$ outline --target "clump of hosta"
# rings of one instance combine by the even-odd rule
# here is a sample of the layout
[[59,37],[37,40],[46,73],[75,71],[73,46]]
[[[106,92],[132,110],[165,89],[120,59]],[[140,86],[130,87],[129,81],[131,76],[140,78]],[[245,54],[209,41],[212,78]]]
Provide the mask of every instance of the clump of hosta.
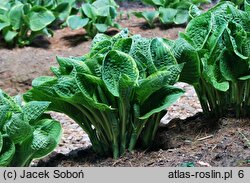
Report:
[[59,122],[52,120],[48,114],[44,114],[45,110],[49,107],[50,102],[33,101],[27,103],[23,105],[18,96],[13,98],[9,96],[0,89],[0,166],[29,166],[32,160],[40,158],[50,153],[56,147],[59,142],[61,135],[62,130]]
[[53,77],[49,76],[45,76],[35,79],[32,83],[33,88],[23,96],[27,101],[34,100],[51,101],[49,109],[58,112],[64,113],[70,117],[82,127],[89,136],[94,150],[99,153],[105,155],[112,154],[116,158],[123,154],[127,149],[131,151],[134,149],[137,142],[145,148],[147,148],[151,145],[161,119],[166,112],[166,108],[174,102],[183,94],[183,90],[172,86],[177,81],[183,65],[178,65],[176,60],[171,52],[166,40],[158,38],[150,39],[136,35],[129,37],[127,29],[113,37],[102,34],[98,34],[93,40],[90,52],[78,58],[73,57],[69,58],[57,57],[59,67],[52,67]]
[[242,117],[250,114],[250,29],[250,25],[249,12],[240,10],[232,3],[228,2],[224,2],[218,4],[207,12],[194,18],[188,25],[184,34],[181,33],[178,39],[174,42],[172,42],[172,48],[179,63],[186,63],[180,76],[180,80],[193,85],[199,98],[203,110],[208,116],[218,117],[222,116],[230,110],[235,112],[237,117]]
[[49,37],[53,35],[53,31],[49,28],[53,25],[55,21],[64,21],[70,14],[75,4],[75,0],[65,1],[67,0],[48,0],[44,1],[36,0],[29,1],[25,0],[0,0],[0,34],[5,42],[9,45],[16,45],[21,46],[30,45],[36,37],[44,35]]
[[209,0],[142,0],[143,3],[147,5],[153,6],[156,9],[153,11],[133,12],[134,15],[139,18],[144,18],[147,22],[150,27],[154,27],[155,20],[159,20],[161,23],[166,25],[171,24],[183,24],[187,22],[188,22],[190,14],[189,13],[189,9],[193,10],[190,12],[195,13],[200,13],[201,11],[199,7],[200,7],[201,4],[212,2]]
[[[231,2],[232,2],[236,5],[237,5],[239,9],[250,11],[250,0],[231,0]],[[220,0],[220,2],[227,1],[225,0]]]
[[72,30],[76,30],[82,28],[84,28],[88,36],[92,38],[98,33],[103,33],[107,31],[110,27],[113,27],[120,28],[120,25],[114,20],[116,19],[118,6],[114,0],[97,0],[93,1],[88,1],[85,3],[83,3],[79,10],[78,14],[69,16],[67,19],[67,24]]

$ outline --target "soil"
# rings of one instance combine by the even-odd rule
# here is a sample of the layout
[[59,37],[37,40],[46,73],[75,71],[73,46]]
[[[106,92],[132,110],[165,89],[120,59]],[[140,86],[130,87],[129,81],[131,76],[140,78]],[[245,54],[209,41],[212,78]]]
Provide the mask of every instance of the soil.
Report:
[[[219,125],[214,126],[212,122],[205,118],[200,114],[201,110],[197,97],[192,87],[186,84],[180,83],[176,85],[183,88],[187,91],[184,96],[180,98],[178,102],[169,108],[168,112],[164,118],[158,132],[154,147],[146,151],[142,151],[138,150],[132,153],[126,153],[122,158],[115,160],[109,157],[101,157],[92,152],[90,143],[87,134],[75,123],[67,117],[61,114],[51,113],[53,117],[61,122],[64,130],[63,138],[57,149],[49,156],[39,161],[34,161],[33,166],[192,166],[250,166],[249,162],[250,158],[250,147],[249,143],[250,133],[250,119],[239,120],[229,117],[221,119]],[[54,38],[38,38],[30,47],[8,49],[0,42],[0,88],[12,95],[20,94],[31,88],[31,83],[33,79],[39,76],[52,74],[49,69],[52,66],[57,66],[56,60],[56,56],[80,56],[88,52],[91,40],[86,37],[86,32],[82,29],[73,31],[68,28],[55,30]],[[132,34],[140,34],[146,37],[163,37],[171,39],[176,39],[179,32],[184,30],[185,26],[162,26],[158,25],[153,29],[149,29],[143,19],[139,19],[129,14],[129,12],[150,9],[139,4],[132,4],[124,3],[121,8],[121,13],[118,17],[118,21],[123,28],[128,27]],[[106,34],[113,35],[119,30],[111,29]]]
[[249,128],[250,126],[250,119],[238,120],[229,117],[221,119],[216,126],[214,122],[203,117],[201,113],[183,120],[177,119],[172,120],[168,125],[163,125],[160,127],[155,140],[153,148],[143,151],[138,150],[134,152],[125,154],[124,156],[117,160],[105,157],[101,157],[92,152],[92,148],[82,148],[74,150],[67,154],[55,153],[44,159],[38,162],[37,166],[56,166],[60,167],[71,166],[82,166],[86,167],[93,166],[97,167],[102,166],[137,167],[142,167],[155,166],[159,167],[174,166],[194,166],[198,167],[207,166],[250,166],[250,141],[245,138],[250,136]]

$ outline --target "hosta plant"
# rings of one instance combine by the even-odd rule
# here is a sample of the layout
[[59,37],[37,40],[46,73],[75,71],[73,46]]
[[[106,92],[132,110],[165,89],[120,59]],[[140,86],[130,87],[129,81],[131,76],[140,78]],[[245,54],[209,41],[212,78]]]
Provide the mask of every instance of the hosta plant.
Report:
[[147,148],[151,145],[161,119],[166,112],[166,108],[178,99],[183,94],[183,90],[172,86],[177,80],[183,66],[183,64],[179,65],[164,40],[159,38],[149,39],[136,35],[129,37],[127,29],[112,37],[102,34],[97,34],[93,40],[90,52],[80,57],[73,57],[69,58],[57,57],[59,68],[55,67],[50,68],[55,76],[44,76],[33,80],[32,84],[33,88],[24,95],[26,101],[36,100],[52,102],[49,106],[49,110],[65,113],[79,124],[89,136],[94,150],[103,155],[108,155],[113,154],[114,159],[123,154],[127,149],[132,151],[137,143],[142,147]]
[[50,103],[48,102],[36,101],[32,101],[25,104],[22,104],[20,97],[13,97],[15,98],[9,96],[0,89],[0,166],[29,166],[32,160],[40,158],[50,153],[56,147],[59,142],[62,130],[60,123],[52,119],[51,119],[49,115],[44,113],[48,107]]
[[205,13],[192,19],[189,23],[184,33],[181,33],[178,39],[168,44],[172,44],[172,49],[179,63],[186,63],[180,76],[180,80],[193,85],[199,98],[204,113],[211,117],[220,117],[229,111],[234,111],[237,117],[242,117],[250,114],[250,29],[250,21],[248,12],[237,9],[233,3],[227,2],[222,2],[217,5]]
[[69,16],[67,20],[67,23],[70,28],[74,30],[78,29],[83,28],[86,30],[88,36],[92,37],[92,38],[98,33],[102,33],[107,31],[109,27],[113,27],[120,28],[119,24],[115,22],[115,19],[117,15],[117,10],[118,6],[115,2],[114,0],[97,0],[92,3],[84,3],[79,10],[79,14]]
[[143,0],[142,2],[145,4],[153,6],[155,9],[154,11],[134,12],[133,13],[136,17],[140,18],[144,18],[146,20],[150,27],[154,27],[154,22],[159,19],[162,24],[183,24],[187,22],[189,18],[189,11],[190,7],[194,7],[197,9],[203,3],[208,3],[211,1],[209,0],[167,0],[169,1],[163,0]]
[[[237,4],[238,8],[243,9],[241,10],[246,10],[250,11],[250,0],[231,0],[231,2],[233,2],[236,6]],[[222,2],[227,0],[220,0]]]
[[31,44],[32,40],[39,35],[43,35],[52,36],[52,31],[48,27],[55,19],[54,14],[43,6],[32,6],[31,4],[27,3],[24,4],[19,1],[11,2],[13,1],[6,1],[8,2],[2,1],[4,2],[0,2],[0,32],[4,40],[10,45],[18,44],[20,46],[28,45]]
[[57,20],[61,21],[65,21],[72,11],[72,13],[76,13],[76,12],[78,8],[77,4],[77,0],[40,0],[15,0],[21,2],[24,4],[28,3],[32,6],[41,6],[45,8],[53,13]]

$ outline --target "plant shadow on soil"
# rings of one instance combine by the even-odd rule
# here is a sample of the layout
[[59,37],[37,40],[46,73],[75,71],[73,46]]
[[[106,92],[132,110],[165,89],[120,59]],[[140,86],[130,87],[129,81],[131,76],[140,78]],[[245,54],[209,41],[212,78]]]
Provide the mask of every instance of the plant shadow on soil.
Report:
[[[86,33],[77,33],[79,34],[69,35],[63,36],[61,39],[67,42],[64,44],[69,47],[75,47],[85,42],[89,41],[89,39],[90,39]],[[108,30],[105,34],[111,36],[113,36],[119,32],[120,31],[113,29]]]
[[62,40],[66,41],[65,45],[69,47],[75,47],[83,43],[84,42],[88,41],[88,38],[86,33],[78,33],[80,34],[68,35],[61,38]]
[[[46,50],[50,49],[50,45],[51,45],[50,41],[45,37],[43,36],[39,36],[35,38],[30,45],[26,46],[27,47],[39,48],[46,49]],[[19,46],[17,45],[8,45],[8,44],[4,42],[3,38],[0,35],[0,49],[7,49],[11,50],[16,48],[17,47]]]
[[212,166],[250,166],[249,162],[250,158],[250,151],[249,142],[240,135],[243,134],[250,136],[249,128],[250,124],[250,119],[245,119],[237,120],[231,117],[221,118],[218,124],[204,117],[201,112],[197,114],[184,120],[178,119],[173,119],[166,125],[162,125],[159,127],[157,135],[151,148],[145,151],[139,149],[131,153],[127,152],[124,156],[117,160],[112,159],[112,157],[103,157],[99,156],[89,147],[76,149],[67,154],[55,153],[43,159],[39,160],[35,166],[43,167],[50,166],[54,167],[57,166],[105,166],[133,167],[162,166],[182,166],[182,164],[192,162],[196,166],[201,166],[205,163]]

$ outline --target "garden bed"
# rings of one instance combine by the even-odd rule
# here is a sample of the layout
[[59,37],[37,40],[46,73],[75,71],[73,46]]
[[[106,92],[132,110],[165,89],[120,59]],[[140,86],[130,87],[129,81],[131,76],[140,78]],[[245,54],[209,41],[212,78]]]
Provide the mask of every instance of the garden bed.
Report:
[[[250,148],[246,139],[244,139],[244,134],[249,140],[250,134],[250,119],[239,120],[229,117],[221,119],[219,126],[211,126],[212,123],[199,115],[193,116],[197,113],[202,111],[196,95],[192,87],[186,84],[177,83],[186,90],[186,94],[174,105],[168,109],[168,114],[163,118],[163,123],[170,123],[165,126],[163,124],[157,136],[155,145],[152,149],[145,152],[139,151],[125,154],[122,158],[115,160],[98,156],[91,151],[89,139],[79,126],[66,116],[54,113],[52,115],[62,123],[64,130],[63,137],[59,146],[52,155],[39,162],[36,161],[33,165],[44,166],[178,166],[184,163],[194,163],[194,166],[203,166],[202,163],[207,163],[212,166],[250,166],[246,161],[250,159]],[[91,41],[85,38],[85,30],[71,31],[68,27],[60,30],[56,30],[54,38],[44,39],[39,38],[32,46],[23,48],[0,49],[0,88],[12,95],[27,91],[31,86],[31,81],[38,76],[50,74],[49,67],[56,65],[56,56],[80,56],[88,52]],[[128,9],[128,4],[125,4],[121,15],[118,20],[122,27],[128,27],[132,34],[140,34],[146,37],[164,37],[172,39],[177,38],[179,31],[183,31],[185,27],[180,26],[172,27],[167,27],[157,26],[153,29],[149,29],[142,19],[137,19],[132,14],[129,18],[126,13],[139,9],[144,11],[145,7],[138,5]],[[112,28],[107,34],[113,35],[118,31]],[[156,142],[163,142],[161,145]]]
[[183,120],[177,119],[172,120],[168,125],[163,125],[160,127],[153,147],[147,151],[136,151],[132,153],[127,153],[121,158],[117,160],[110,158],[101,157],[92,152],[91,148],[80,148],[72,151],[66,154],[59,153],[55,153],[44,159],[39,161],[37,165],[40,166],[93,166],[124,166],[128,167],[161,166],[240,166],[250,166],[249,160],[250,156],[249,141],[243,138],[250,135],[249,128],[250,119],[242,120],[237,120],[230,117],[220,119],[219,125],[213,125],[212,121],[207,120],[199,113],[196,115]]

